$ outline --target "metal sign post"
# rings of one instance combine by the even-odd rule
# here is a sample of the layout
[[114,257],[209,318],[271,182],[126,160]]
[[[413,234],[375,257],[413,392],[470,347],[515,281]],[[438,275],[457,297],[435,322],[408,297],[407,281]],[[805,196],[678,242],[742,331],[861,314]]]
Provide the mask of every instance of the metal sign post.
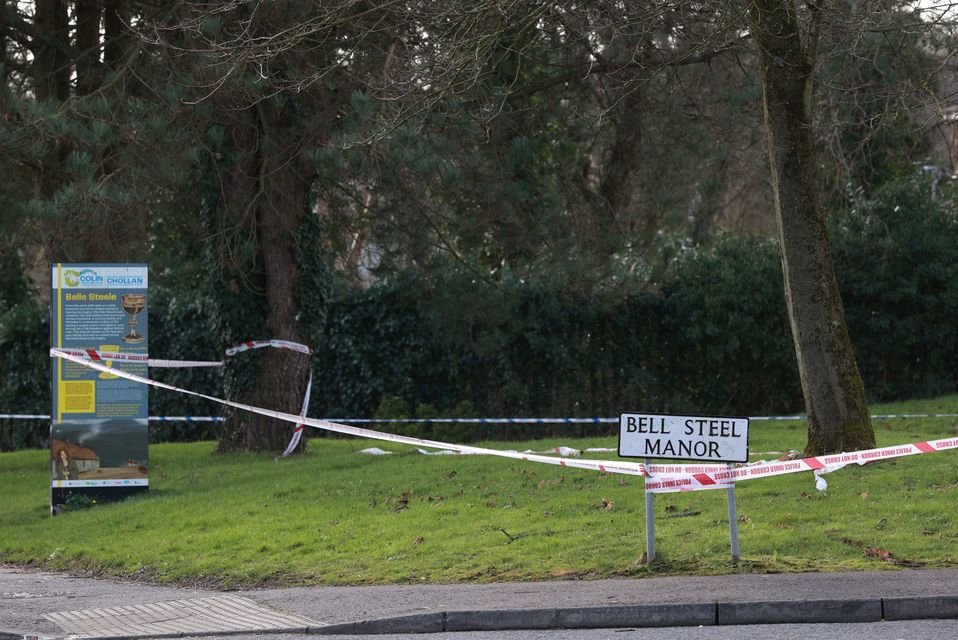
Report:
[[[655,536],[654,513],[654,502],[655,494],[651,491],[645,490],[645,497],[646,535],[646,562],[651,564],[655,556]],[[645,461],[646,466],[651,465],[652,460],[647,458]]]
[[[731,551],[733,562],[738,562],[740,558],[738,529],[737,510],[735,487],[734,481],[727,490],[728,503],[729,523]],[[729,464],[727,468],[732,469],[733,465]]]
[[[748,418],[736,417],[686,416],[658,414],[640,414],[622,413],[620,417],[618,452],[620,457],[644,458],[646,467],[650,469],[654,458],[689,460],[704,462],[725,462],[730,469],[733,462],[748,462]],[[733,482],[727,490],[731,549],[733,561],[738,562],[740,557],[735,486]],[[655,555],[654,493],[646,488],[646,560],[651,564]]]

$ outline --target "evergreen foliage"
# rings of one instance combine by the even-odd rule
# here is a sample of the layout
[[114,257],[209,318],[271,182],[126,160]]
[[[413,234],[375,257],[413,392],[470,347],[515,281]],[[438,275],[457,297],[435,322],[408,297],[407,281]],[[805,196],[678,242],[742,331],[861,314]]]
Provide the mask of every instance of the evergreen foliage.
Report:
[[[242,339],[293,336],[316,347],[314,415],[456,414],[611,415],[623,407],[744,413],[797,409],[797,385],[782,301],[778,249],[767,241],[722,236],[720,230],[769,231],[771,219],[760,135],[760,90],[755,53],[741,37],[740,9],[724,3],[686,5],[417,3],[362,7],[351,2],[144,3],[124,0],[84,3],[0,3],[0,328],[0,409],[46,413],[48,364],[32,351],[46,342],[46,315],[28,283],[45,282],[47,261],[151,262],[153,353],[163,357],[218,358],[225,346]],[[952,50],[953,23],[926,23],[920,14],[866,7],[863,14],[835,11],[824,42],[819,84],[830,201],[851,211],[833,219],[840,280],[867,383],[876,398],[933,393],[954,383],[952,252],[940,234],[953,232],[950,194],[934,201],[908,174],[928,151],[915,97],[931,92],[936,66],[929,51]],[[249,401],[258,376],[306,379],[303,363],[287,359],[266,373],[267,353],[251,353],[231,361],[225,370],[162,371],[158,378]],[[152,413],[210,413],[203,402],[154,393]],[[45,429],[1,423],[0,447],[36,444]],[[226,436],[203,425],[162,425],[155,439]],[[354,277],[374,269],[373,287],[358,289]],[[921,342],[924,322],[936,322],[933,341]],[[457,434],[420,424],[412,432]]]
[[[365,290],[329,283],[328,261],[320,251],[300,253],[305,275],[317,297],[302,300],[304,332],[318,349],[313,359],[314,393],[309,415],[319,417],[612,417],[625,410],[719,413],[742,415],[801,412],[801,397],[780,284],[780,258],[774,241],[725,234],[710,248],[676,245],[660,290],[621,292],[612,290],[584,295],[578,289],[562,290],[553,278],[530,280],[501,273],[493,286],[462,266],[424,272],[408,268]],[[955,390],[958,379],[958,245],[958,221],[953,190],[935,193],[930,177],[919,174],[888,185],[833,220],[833,248],[848,320],[865,383],[873,402],[934,395]],[[47,413],[48,405],[47,315],[28,297],[5,309],[0,320],[0,405],[5,411]],[[151,314],[151,352],[159,358],[220,359],[227,335],[209,329],[226,316],[201,289],[181,283],[155,286]],[[391,431],[457,441],[491,437],[520,438],[529,435],[524,426],[487,428],[422,424],[383,426]],[[223,376],[215,370],[154,370],[163,381],[218,395],[222,394]],[[151,415],[215,414],[219,408],[178,394],[151,392]],[[5,449],[43,445],[46,424],[0,422],[0,445]],[[217,433],[210,425],[156,423],[151,428],[153,440],[209,438]],[[230,312],[235,327],[254,332],[262,312],[236,305]],[[595,427],[540,429],[537,433],[578,435]],[[251,364],[244,353],[231,363],[236,371],[247,371]],[[230,339],[262,337],[237,330]],[[304,230],[303,238],[322,237],[318,230]]]

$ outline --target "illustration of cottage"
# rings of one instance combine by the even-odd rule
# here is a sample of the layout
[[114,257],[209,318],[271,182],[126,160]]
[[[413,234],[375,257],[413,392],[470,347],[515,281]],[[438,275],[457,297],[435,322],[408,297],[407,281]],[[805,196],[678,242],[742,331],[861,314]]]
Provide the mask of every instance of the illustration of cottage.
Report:
[[60,460],[61,456],[61,451],[65,451],[69,461],[75,464],[77,473],[96,472],[100,467],[100,458],[93,450],[71,442],[68,440],[63,440],[53,439],[51,445],[51,451],[54,460]]

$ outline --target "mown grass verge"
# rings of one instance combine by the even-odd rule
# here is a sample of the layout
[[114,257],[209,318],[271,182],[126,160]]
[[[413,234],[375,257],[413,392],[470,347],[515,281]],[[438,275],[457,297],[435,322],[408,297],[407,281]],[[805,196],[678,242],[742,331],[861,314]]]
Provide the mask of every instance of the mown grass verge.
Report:
[[[720,491],[659,495],[656,501],[658,557],[651,567],[638,561],[644,550],[644,497],[642,479],[478,456],[425,456],[375,441],[312,440],[307,456],[277,462],[266,456],[242,455],[211,456],[212,443],[154,445],[151,449],[151,493],[147,496],[50,517],[48,513],[48,452],[28,451],[0,454],[0,562],[152,580],[226,587],[274,584],[360,584],[491,581],[748,572],[821,571],[958,566],[958,452],[942,452],[847,468],[828,476],[828,492],[816,492],[811,472],[741,483],[737,490],[742,562],[730,563],[725,493]],[[900,419],[875,422],[879,446],[952,436],[958,431],[956,419]],[[801,449],[806,439],[803,422],[752,424],[751,449],[756,452]],[[873,407],[877,413],[957,412],[958,395],[943,398]],[[563,444],[575,447],[616,446],[614,437],[573,440],[533,440],[521,443],[492,443],[495,447],[538,450]],[[361,456],[354,452],[373,445],[398,452],[391,456]]]

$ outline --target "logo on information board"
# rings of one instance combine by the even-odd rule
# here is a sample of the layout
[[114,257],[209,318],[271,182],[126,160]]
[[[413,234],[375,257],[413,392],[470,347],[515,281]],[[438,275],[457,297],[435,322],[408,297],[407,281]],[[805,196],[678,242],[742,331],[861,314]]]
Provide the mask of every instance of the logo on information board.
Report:
[[64,283],[69,287],[91,287],[103,285],[103,278],[95,271],[91,269],[85,269],[78,271],[71,269],[67,269],[63,274]]

